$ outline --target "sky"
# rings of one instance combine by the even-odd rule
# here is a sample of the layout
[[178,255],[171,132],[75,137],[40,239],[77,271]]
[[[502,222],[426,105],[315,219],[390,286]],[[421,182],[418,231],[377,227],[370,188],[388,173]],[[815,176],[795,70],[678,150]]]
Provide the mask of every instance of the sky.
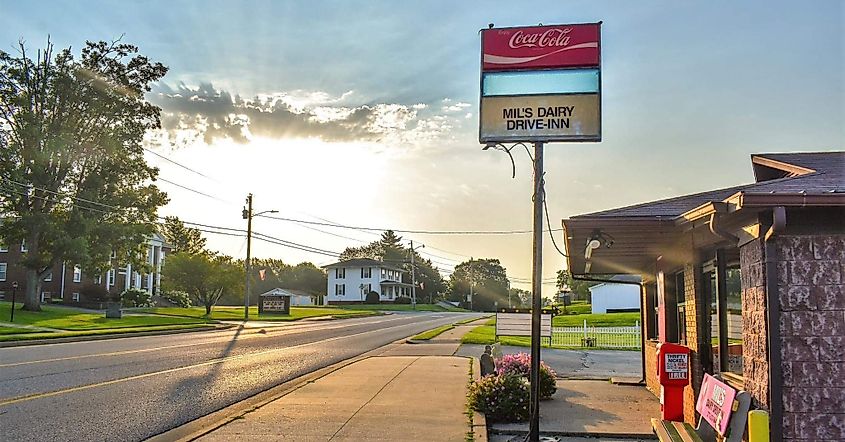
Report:
[[[545,149],[547,203],[553,230],[570,216],[753,181],[749,154],[767,152],[845,150],[845,2],[837,0],[805,2],[761,1],[434,1],[426,2],[358,1],[53,1],[27,2],[0,0],[0,49],[11,53],[21,39],[31,48],[43,47],[48,35],[55,46],[79,49],[86,40],[122,40],[139,46],[143,54],[171,69],[146,98],[163,109],[163,129],[147,134],[147,148],[199,173],[148,154],[148,161],[161,169],[159,185],[171,198],[160,213],[207,225],[246,228],[240,213],[247,193],[253,193],[255,211],[277,210],[280,217],[376,228],[465,231],[531,229],[532,183],[530,159],[516,150],[516,178],[511,178],[511,162],[503,152],[482,151],[478,139],[480,30],[491,23],[498,27],[602,21],[602,141],[598,143],[551,143]],[[499,258],[516,288],[530,288],[532,235],[433,235],[401,234],[447,275],[455,264],[470,258]],[[252,227],[259,233],[332,252],[378,239],[375,232],[300,224],[256,216]],[[253,256],[329,264],[333,257],[254,240]],[[554,273],[566,265],[547,233],[544,237],[544,296],[554,293]],[[245,254],[245,239],[206,233],[210,248],[239,258]],[[562,248],[560,231],[554,237]]]

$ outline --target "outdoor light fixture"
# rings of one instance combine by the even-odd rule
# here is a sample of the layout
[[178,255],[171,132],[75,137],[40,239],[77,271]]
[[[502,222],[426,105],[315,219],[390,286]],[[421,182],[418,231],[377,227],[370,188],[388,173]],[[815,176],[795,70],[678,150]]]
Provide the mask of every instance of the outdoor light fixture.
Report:
[[585,260],[590,260],[593,250],[601,247],[601,242],[598,238],[593,238],[588,241],[585,251]]

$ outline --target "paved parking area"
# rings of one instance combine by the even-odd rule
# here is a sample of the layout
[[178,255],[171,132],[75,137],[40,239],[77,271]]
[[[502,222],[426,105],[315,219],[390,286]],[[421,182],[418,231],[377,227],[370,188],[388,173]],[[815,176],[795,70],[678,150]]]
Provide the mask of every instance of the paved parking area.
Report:
[[[551,400],[540,402],[540,428],[542,434],[572,437],[600,437],[604,440],[612,440],[636,438],[643,440],[654,439],[649,418],[659,416],[659,400],[642,386],[632,386],[616,385],[606,381],[584,380],[560,380],[556,383],[559,388]],[[528,423],[518,424],[494,424],[490,432],[491,440],[508,440],[508,436],[528,433]]]

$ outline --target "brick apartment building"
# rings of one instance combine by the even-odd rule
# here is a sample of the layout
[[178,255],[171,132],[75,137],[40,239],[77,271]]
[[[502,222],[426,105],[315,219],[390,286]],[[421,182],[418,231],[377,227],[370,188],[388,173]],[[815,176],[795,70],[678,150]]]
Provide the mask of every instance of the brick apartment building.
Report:
[[[691,386],[685,390],[685,419],[692,424],[697,417],[693,408],[704,373],[713,374],[752,395],[754,407],[770,411],[772,440],[845,440],[845,152],[751,155],[755,183],[572,217],[563,221],[570,270],[576,275],[633,274],[643,277],[642,293],[644,377],[648,388],[659,395],[655,351],[658,342],[676,342],[691,348]],[[585,247],[595,238],[601,246],[586,253]]]
[[[131,264],[118,265],[116,257],[112,258],[116,265],[103,274],[91,275],[79,266],[68,262],[57,264],[43,280],[40,294],[42,303],[57,303],[87,305],[97,304],[101,301],[85,295],[89,286],[98,286],[104,288],[111,294],[116,295],[130,288],[142,289],[152,294],[159,294],[161,270],[166,253],[171,249],[160,234],[153,234],[147,241],[147,249],[146,264],[153,270],[149,272],[141,272],[132,269]],[[25,270],[19,263],[26,250],[26,244],[0,244],[0,300],[11,300],[12,282],[19,282],[17,298],[20,302],[25,291]]]

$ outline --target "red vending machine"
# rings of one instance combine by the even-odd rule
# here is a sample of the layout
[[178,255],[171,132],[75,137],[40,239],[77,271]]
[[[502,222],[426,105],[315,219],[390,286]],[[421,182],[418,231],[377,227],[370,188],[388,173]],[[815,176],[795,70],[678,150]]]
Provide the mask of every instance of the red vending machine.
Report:
[[662,342],[657,347],[657,366],[659,381],[661,385],[660,397],[661,411],[662,420],[684,421],[683,393],[685,388],[689,383],[689,348],[678,344]]

